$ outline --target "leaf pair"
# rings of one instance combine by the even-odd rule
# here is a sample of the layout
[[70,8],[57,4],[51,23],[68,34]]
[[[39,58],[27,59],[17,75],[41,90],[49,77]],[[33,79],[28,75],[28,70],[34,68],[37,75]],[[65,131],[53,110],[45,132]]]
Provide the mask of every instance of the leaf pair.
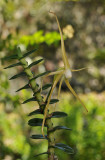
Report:
[[[4,57],[4,60],[16,59],[20,59],[19,60],[24,58],[35,52],[37,49],[34,49],[26,53],[22,56],[22,54],[19,54],[20,56],[20,57],[16,54],[12,54],[14,55]],[[20,50],[19,46],[17,49],[18,54],[19,52],[21,53]],[[10,68],[12,67],[7,67]]]
[[[53,146],[50,146],[50,148],[56,148],[61,150],[67,153],[68,154],[73,154],[74,153],[73,149],[69,146],[62,143],[57,143]],[[35,157],[45,154],[49,154],[50,156],[50,153],[48,152],[42,152],[44,153],[37,154]]]

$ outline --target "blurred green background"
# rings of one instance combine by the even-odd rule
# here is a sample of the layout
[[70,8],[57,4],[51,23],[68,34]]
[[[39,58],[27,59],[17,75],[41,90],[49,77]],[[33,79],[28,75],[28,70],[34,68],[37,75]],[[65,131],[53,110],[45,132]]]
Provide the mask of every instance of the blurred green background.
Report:
[[[24,90],[18,93],[14,92],[19,88],[25,85],[28,79],[21,78],[11,81],[7,80],[13,75],[22,70],[22,68],[20,67],[4,70],[3,68],[15,62],[15,60],[5,61],[3,58],[10,55],[15,54],[17,45],[20,46],[23,53],[37,47],[38,48],[37,52],[25,59],[30,63],[34,60],[44,56],[45,62],[37,67],[32,67],[32,72],[36,74],[48,70],[55,70],[63,64],[61,54],[60,41],[60,37],[55,17],[48,13],[49,10],[54,11],[58,16],[64,35],[66,52],[70,62],[71,68],[75,69],[85,67],[90,67],[90,69],[73,73],[73,78],[69,81],[73,87],[85,104],[89,111],[87,114],[81,105],[67,89],[65,84],[62,85],[62,90],[59,103],[56,108],[57,111],[65,111],[68,115],[68,117],[63,119],[53,119],[54,125],[64,125],[72,129],[72,131],[57,131],[55,135],[57,143],[61,142],[70,145],[74,150],[74,155],[68,155],[62,151],[56,150],[59,160],[88,160],[86,159],[95,160],[105,160],[105,83],[105,0],[95,0],[65,1],[57,0],[59,1],[51,0],[50,1],[44,0],[13,0],[0,0],[0,160],[32,160],[35,154],[43,152],[47,150],[47,140],[33,140],[29,138],[33,133],[41,133],[41,127],[29,127],[27,123],[28,119],[28,113],[39,107],[36,103],[27,103],[25,106],[20,103],[32,95],[31,91],[27,90]],[[46,79],[45,78],[43,83],[48,83],[52,81],[50,77]],[[47,159],[45,154],[36,159],[43,160]],[[41,79],[38,79],[37,83],[41,84]],[[56,97],[57,87],[53,95]],[[50,110],[54,111],[54,106],[52,106]]]

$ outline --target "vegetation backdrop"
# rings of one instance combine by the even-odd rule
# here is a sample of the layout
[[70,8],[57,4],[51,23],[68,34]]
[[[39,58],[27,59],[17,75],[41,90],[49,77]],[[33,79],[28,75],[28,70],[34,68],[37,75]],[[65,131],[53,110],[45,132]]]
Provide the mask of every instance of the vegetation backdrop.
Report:
[[[21,91],[17,94],[15,91],[25,84],[26,79],[20,78],[17,80],[11,81],[7,80],[16,73],[21,71],[22,67],[12,68],[14,69],[4,70],[5,67],[14,62],[14,60],[8,61],[4,61],[4,57],[15,54],[16,48],[19,45],[24,53],[34,48],[38,48],[37,52],[27,59],[30,64],[33,60],[41,57],[45,57],[45,63],[37,67],[32,67],[32,72],[36,74],[46,70],[56,70],[58,66],[62,66],[62,62],[60,44],[60,37],[55,18],[47,12],[50,10],[55,11],[59,19],[64,36],[65,41],[65,45],[71,68],[75,68],[90,67],[90,69],[75,73],[70,81],[72,86],[84,102],[89,111],[87,115],[81,105],[67,89],[65,84],[63,84],[59,103],[55,110],[64,111],[69,115],[64,121],[61,119],[53,119],[54,123],[59,124],[63,124],[73,130],[71,131],[58,131],[55,136],[57,142],[61,141],[69,145],[73,148],[75,153],[72,155],[67,155],[63,152],[56,150],[57,153],[60,160],[84,160],[88,159],[93,160],[104,160],[105,158],[105,98],[105,24],[105,0],[88,0],[68,1],[40,0],[36,1],[32,0],[28,1],[29,0],[0,0],[0,160],[32,160],[34,155],[39,152],[46,151],[47,147],[47,142],[43,140],[34,140],[30,139],[30,134],[40,132],[40,128],[30,128],[27,123],[28,119],[28,113],[34,110],[34,108],[38,108],[37,103],[27,103],[27,105],[21,105],[21,102],[31,96],[31,92],[26,90]],[[43,83],[47,83],[52,81],[52,77],[45,79]],[[46,156],[40,156],[38,160],[44,160]],[[41,79],[38,79],[38,83],[41,84]],[[57,89],[54,92],[54,96],[56,95]]]

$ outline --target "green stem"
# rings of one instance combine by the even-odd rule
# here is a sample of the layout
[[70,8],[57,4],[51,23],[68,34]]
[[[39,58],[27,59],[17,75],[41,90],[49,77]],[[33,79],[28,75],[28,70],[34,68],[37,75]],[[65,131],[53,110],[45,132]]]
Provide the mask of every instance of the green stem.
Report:
[[53,124],[51,120],[52,119],[47,119],[46,121],[47,127],[48,125],[47,130],[48,144],[48,152],[50,153],[48,157],[48,160],[54,160],[54,148],[49,147],[52,146],[56,145],[55,144],[55,141],[54,132],[48,132],[53,128]]
[[[44,105],[45,103],[42,97],[40,92],[37,92],[39,88],[38,87],[37,82],[36,84],[35,79],[31,79],[33,78],[33,75],[30,69],[29,67],[28,69],[28,64],[26,60],[24,59],[26,58],[22,58],[22,54],[20,48],[18,48],[18,54],[17,52],[19,60],[21,63],[24,69],[24,71],[26,74],[29,80],[29,84],[34,94],[33,94],[37,100],[38,103],[40,108],[44,114],[45,105]],[[52,146],[56,145],[55,144],[54,132],[48,132],[53,128],[53,124],[51,120],[52,119],[46,119],[47,129],[48,146],[48,153],[51,153],[49,154],[48,155],[48,160],[58,160],[57,156],[55,156],[54,152],[54,148],[49,147]],[[47,114],[47,118],[49,113],[49,111]]]

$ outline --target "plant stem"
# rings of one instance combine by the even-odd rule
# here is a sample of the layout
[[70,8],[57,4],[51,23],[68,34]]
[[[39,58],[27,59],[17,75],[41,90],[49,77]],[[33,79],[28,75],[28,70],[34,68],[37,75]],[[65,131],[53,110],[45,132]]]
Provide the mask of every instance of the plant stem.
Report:
[[48,125],[47,130],[48,144],[48,152],[52,154],[49,154],[48,159],[49,160],[54,160],[54,148],[50,148],[50,146],[54,146],[55,144],[54,132],[49,132],[53,127],[53,122],[52,124],[51,119],[47,119],[46,121],[47,127]]
[[[22,58],[22,54],[20,49],[18,47],[18,56],[19,60],[21,63],[24,69],[24,71],[26,74],[29,80],[29,84],[33,92],[33,94],[37,101],[42,112],[43,113],[44,113],[45,105],[44,105],[45,103],[42,97],[40,92],[37,92],[39,88],[36,82],[35,83],[35,79],[33,79],[33,75],[29,67],[28,68],[28,64],[26,60],[24,59],[26,58]],[[49,147],[52,146],[56,145],[55,144],[54,132],[48,132],[53,128],[53,124],[51,120],[52,119],[46,119],[47,129],[48,146],[48,153],[51,153],[49,154],[48,155],[48,160],[58,160],[57,156],[55,156],[54,152],[54,148]],[[49,111],[47,114],[47,118],[49,113]]]

